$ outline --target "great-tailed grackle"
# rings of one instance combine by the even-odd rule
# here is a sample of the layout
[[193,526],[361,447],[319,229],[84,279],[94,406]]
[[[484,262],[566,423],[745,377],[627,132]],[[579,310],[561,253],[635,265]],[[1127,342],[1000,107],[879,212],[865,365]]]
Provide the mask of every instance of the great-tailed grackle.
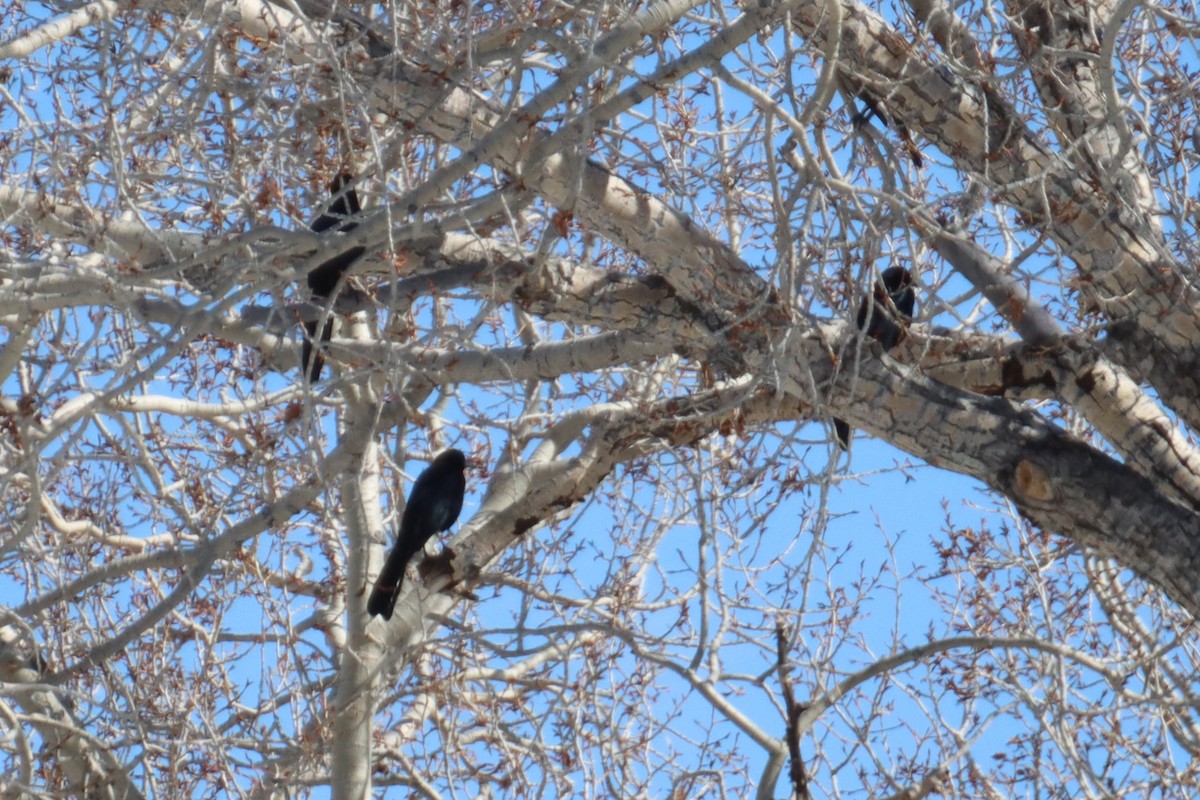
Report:
[[[880,342],[885,352],[893,348],[904,339],[905,333],[904,323],[912,319],[915,309],[915,292],[911,273],[905,268],[893,266],[883,271],[880,281],[876,282],[872,295],[863,296],[856,317],[857,327],[872,338]],[[835,432],[840,448],[848,449],[851,436],[850,426],[843,420],[834,417]]]
[[880,104],[870,92],[864,89],[856,95],[865,105],[867,110],[857,111],[851,117],[851,122],[857,128],[867,125],[872,115],[876,116],[886,128],[891,123],[897,132],[915,167],[919,169],[923,168],[923,156],[915,144],[907,127],[900,120],[889,118]]
[[[328,210],[320,215],[310,226],[313,231],[319,233],[331,228],[341,233],[348,233],[356,228],[358,223],[352,219],[362,212],[354,188],[347,188],[353,177],[348,173],[342,172],[337,175],[329,185],[329,190],[333,200]],[[341,253],[318,266],[307,275],[307,282],[314,301],[329,301],[341,279],[349,268],[365,251],[365,247],[355,247]],[[323,365],[323,357],[318,347],[329,341],[332,334],[333,321],[330,317],[325,322],[318,345],[314,345],[318,321],[306,322],[304,327],[306,335],[302,347],[302,371],[308,376],[310,384],[319,381]]]
[[465,488],[465,456],[461,451],[452,448],[444,451],[416,478],[411,489],[394,545],[378,577],[367,604],[367,610],[371,616],[380,615],[387,621],[391,618],[408,562],[434,534],[448,529],[457,519],[461,510]]

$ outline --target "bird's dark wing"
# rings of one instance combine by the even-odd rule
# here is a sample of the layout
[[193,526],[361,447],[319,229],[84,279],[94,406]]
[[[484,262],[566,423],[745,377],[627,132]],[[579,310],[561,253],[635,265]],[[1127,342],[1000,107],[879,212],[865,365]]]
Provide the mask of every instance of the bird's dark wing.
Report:
[[436,487],[430,487],[429,494],[431,501],[424,511],[424,520],[428,527],[436,532],[442,532],[450,528],[456,521],[461,511],[465,490],[465,476],[459,471],[437,476],[439,480]]
[[459,450],[451,449],[442,453],[414,482],[401,521],[395,544],[381,571],[368,601],[368,613],[390,619],[401,587],[406,567],[413,556],[420,552],[432,536],[451,527],[461,512],[465,490],[465,457]]
[[881,281],[892,303],[898,312],[907,319],[911,319],[914,315],[915,305],[915,293],[913,279],[911,273],[906,268],[893,266],[885,270],[881,276]]
[[[313,231],[318,233],[333,228],[338,232],[347,233],[359,226],[352,218],[360,213],[361,209],[356,191],[348,185],[352,176],[344,172],[336,176],[329,187],[333,199],[328,210],[317,218],[310,226]],[[326,300],[330,298],[344,275],[350,267],[365,251],[365,247],[356,247],[333,256],[308,273],[307,283],[315,300]],[[324,358],[315,344],[318,321],[305,323],[305,339],[302,346],[302,368],[312,384],[320,379]],[[326,320],[319,341],[320,345],[328,342],[332,334],[332,320]]]
[[465,490],[465,456],[457,449],[448,449],[439,455],[431,465],[417,478],[410,493],[410,504],[415,503],[406,508],[404,518],[408,519],[411,513],[414,522],[419,521],[433,532],[441,532],[453,525],[461,511]]
[[883,345],[885,352],[895,347],[905,337],[903,323],[911,319],[915,308],[915,295],[911,273],[902,267],[890,267],[882,273],[881,280],[876,283],[870,296],[864,297],[859,307],[856,320],[858,327]]
[[[902,323],[912,319],[915,309],[915,292],[911,273],[906,268],[893,266],[883,271],[880,281],[875,284],[872,294],[863,297],[856,316],[857,327],[873,339],[880,342],[885,352],[892,349],[902,341],[905,335],[905,329]],[[848,448],[852,432],[850,426],[842,420],[834,418],[835,433],[839,446],[844,450]]]
[[915,292],[911,284],[903,286],[900,290],[890,294],[893,303],[898,312],[907,320],[911,320],[915,315]]

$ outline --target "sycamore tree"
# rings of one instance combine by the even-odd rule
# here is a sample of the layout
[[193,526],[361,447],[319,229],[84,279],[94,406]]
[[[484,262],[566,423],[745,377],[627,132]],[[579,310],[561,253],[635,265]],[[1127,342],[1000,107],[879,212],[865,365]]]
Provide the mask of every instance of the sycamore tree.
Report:
[[[2,797],[1193,797],[1200,788],[1196,618],[1200,599],[1200,288],[1197,281],[1198,20],[1190,2],[845,0],[470,3],[162,2],[6,3],[0,6],[0,787]],[[448,446],[468,454],[467,500],[457,526],[413,561],[391,621],[367,617],[365,604],[417,473]],[[874,285],[891,266],[909,270],[917,299],[911,321]],[[363,205],[353,219],[313,225],[339,206],[327,186],[343,173]],[[300,371],[304,334],[330,325],[320,381]],[[898,328],[888,349],[859,330],[877,303]],[[337,258],[352,265],[331,290],[305,277]],[[834,417],[856,431],[845,453],[832,434]]]

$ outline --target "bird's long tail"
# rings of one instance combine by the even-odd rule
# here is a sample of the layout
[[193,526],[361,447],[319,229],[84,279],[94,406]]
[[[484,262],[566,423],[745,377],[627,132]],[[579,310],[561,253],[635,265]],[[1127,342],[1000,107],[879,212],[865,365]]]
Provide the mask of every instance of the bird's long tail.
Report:
[[[304,323],[305,336],[302,346],[302,370],[308,377],[309,383],[315,384],[319,381],[323,369],[324,359],[319,347],[314,345],[314,339],[318,321]],[[318,342],[322,345],[329,341],[332,334],[333,322],[330,318],[325,324]]]
[[368,601],[367,609],[370,616],[381,616],[386,620],[390,620],[401,589],[407,565],[415,553],[402,551],[398,543],[389,555],[377,579]]
[[852,433],[851,428],[848,423],[839,418],[833,418],[834,425],[837,443],[842,450],[848,450]]
[[384,620],[390,620],[399,594],[403,576],[403,571],[397,581],[385,583],[382,578],[377,582],[368,600],[367,609],[370,616],[382,616]]

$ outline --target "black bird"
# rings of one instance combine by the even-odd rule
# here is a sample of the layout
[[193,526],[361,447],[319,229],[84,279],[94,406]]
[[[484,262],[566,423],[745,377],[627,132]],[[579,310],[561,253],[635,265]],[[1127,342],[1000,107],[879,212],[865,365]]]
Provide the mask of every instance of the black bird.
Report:
[[[915,292],[911,273],[905,268],[893,266],[883,271],[880,281],[875,284],[873,294],[864,296],[858,310],[856,319],[857,327],[872,338],[880,342],[885,353],[902,341],[906,334],[904,325],[913,318],[915,309]],[[848,449],[851,436],[850,426],[843,420],[834,418],[835,435],[842,450]]]
[[909,131],[905,125],[898,120],[890,119],[876,99],[866,89],[857,94],[858,99],[864,103],[866,110],[858,111],[852,115],[851,121],[855,128],[859,128],[868,124],[872,115],[878,118],[885,127],[893,124],[914,166],[920,170],[923,166],[923,157],[913,140]]
[[[352,179],[350,173],[342,172],[335,177],[328,187],[333,200],[328,210],[320,215],[309,227],[317,234],[333,227],[337,232],[348,233],[359,225],[352,218],[362,213],[354,188],[346,188]],[[355,247],[341,253],[321,264],[307,275],[307,282],[314,301],[328,301],[349,268],[365,251],[365,247]],[[320,379],[324,358],[314,344],[318,321],[305,322],[305,337],[302,347],[302,368],[312,384]],[[325,322],[320,338],[320,345],[328,342],[332,335],[333,321],[330,317]]]
[[461,451],[453,448],[444,451],[414,480],[401,521],[395,543],[379,575],[366,607],[371,616],[379,615],[390,621],[408,562],[434,534],[447,530],[457,519],[462,507],[465,488],[465,456]]

